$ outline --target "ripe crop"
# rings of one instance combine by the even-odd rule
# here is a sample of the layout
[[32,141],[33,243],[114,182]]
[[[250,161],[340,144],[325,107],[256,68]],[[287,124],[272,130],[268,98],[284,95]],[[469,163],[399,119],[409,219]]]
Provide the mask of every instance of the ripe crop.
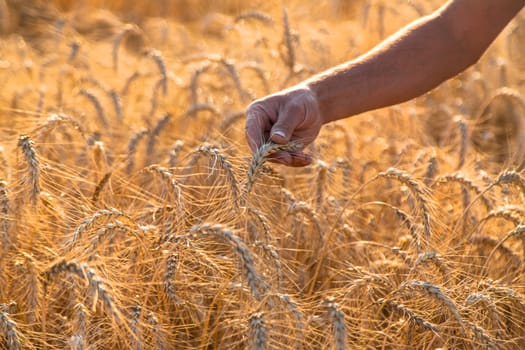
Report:
[[267,143],[252,155],[244,139],[244,111],[249,101],[298,82],[313,73],[362,53],[401,25],[440,6],[441,1],[371,1],[287,2],[287,7],[261,2],[252,6],[234,1],[205,2],[184,10],[186,1],[108,2],[109,10],[98,10],[99,0],[87,1],[89,11],[67,1],[44,2],[0,0],[0,78],[3,83],[0,102],[0,349],[382,349],[515,349],[525,347],[525,174],[525,98],[523,50],[525,42],[523,13],[514,20],[477,64],[429,93],[406,103],[326,125],[314,144],[306,148],[315,158],[314,165],[299,169],[283,167],[269,161],[273,152],[297,149],[301,144],[278,145]]

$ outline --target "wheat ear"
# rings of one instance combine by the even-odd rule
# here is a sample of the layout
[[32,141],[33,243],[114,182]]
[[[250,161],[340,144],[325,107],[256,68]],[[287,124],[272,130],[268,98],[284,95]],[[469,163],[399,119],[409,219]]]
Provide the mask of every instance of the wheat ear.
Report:
[[30,197],[32,201],[33,205],[35,205],[40,192],[40,176],[39,161],[34,147],[34,143],[28,135],[21,135],[18,141],[18,145],[22,151],[23,154],[26,159],[28,166],[28,178],[24,177],[22,182],[26,183],[26,182],[30,184]]
[[165,338],[165,336],[162,332],[159,326],[159,321],[158,319],[153,312],[149,312],[148,315],[148,322],[149,324],[152,328],[153,337],[154,339],[155,349],[160,350],[167,350],[171,349],[171,344],[169,344]]
[[[433,185],[433,187],[441,186],[442,185],[453,182],[457,183],[461,185],[464,191],[473,191],[476,195],[476,199],[479,197],[482,201],[484,205],[487,209],[491,209],[491,204],[489,200],[483,196],[484,191],[470,179],[463,174],[459,173],[454,173],[450,174],[445,174],[437,178]],[[466,209],[472,201],[471,201],[464,197],[469,194],[464,192],[463,194],[464,196],[463,201]]]
[[420,327],[424,329],[435,333],[439,333],[439,327],[428,321],[427,321],[421,316],[403,304],[393,300],[380,299],[378,302],[385,305],[389,307],[395,312],[403,316]]
[[387,171],[379,173],[376,177],[382,177],[394,179],[400,182],[408,187],[415,198],[421,212],[423,223],[425,238],[428,242],[431,236],[430,215],[430,211],[427,204],[426,194],[423,189],[422,185],[412,178],[411,175],[401,170],[393,168],[389,168]]
[[191,77],[189,86],[190,92],[190,101],[191,105],[194,105],[198,103],[198,81],[200,76],[208,71],[211,67],[211,63],[207,63],[202,66],[196,69],[193,73]]
[[296,60],[295,50],[293,46],[293,42],[287,9],[283,7],[282,11],[283,31],[283,41],[285,46],[287,50],[286,55],[281,54],[282,58],[289,70],[292,75],[295,69],[296,64],[295,60]]
[[98,222],[102,219],[108,219],[115,218],[115,219],[119,218],[124,217],[131,220],[131,217],[115,208],[109,209],[102,209],[96,212],[89,217],[85,218],[81,224],[76,228],[71,239],[67,244],[70,247],[76,243],[81,237],[82,233],[88,230],[94,226]]
[[417,270],[418,266],[423,264],[432,263],[436,266],[443,276],[444,280],[448,282],[450,274],[449,268],[446,265],[445,261],[439,253],[433,252],[429,252],[421,254],[418,257],[415,261],[410,272],[411,273]]
[[336,300],[332,297],[328,297],[323,301],[324,305],[327,309],[328,313],[328,317],[332,325],[333,329],[333,334],[335,343],[334,350],[346,350],[347,348],[346,341],[347,343],[346,327],[344,319],[344,314],[341,310],[339,304],[334,301]]
[[70,341],[74,350],[81,350],[86,349],[87,337],[86,331],[88,330],[88,320],[89,312],[85,306],[81,303],[79,303],[74,306],[73,320],[73,333],[70,339]]
[[95,108],[99,122],[101,123],[104,128],[108,128],[109,124],[106,117],[104,110],[101,103],[98,98],[94,93],[90,91],[85,89],[81,89],[79,94],[85,97],[92,103]]
[[141,77],[141,73],[140,73],[136,71],[130,75],[126,80],[120,92],[120,95],[124,97],[128,94],[130,87],[133,82]]
[[225,134],[236,122],[244,119],[245,114],[244,110],[240,112],[235,112],[228,115],[222,120],[220,125],[219,128],[221,132],[221,134]]
[[525,111],[525,98],[516,90],[512,89],[508,87],[503,87],[496,90],[491,97],[489,97],[485,103],[481,106],[475,114],[474,120],[481,120],[483,115],[487,112],[493,102],[498,99],[506,99],[510,101],[514,102],[519,106]]
[[130,140],[127,147],[128,151],[127,157],[128,163],[126,168],[126,172],[129,176],[130,175],[134,167],[134,158],[136,151],[138,142],[144,138],[148,133],[148,129],[141,129],[134,134]]
[[264,316],[262,312],[254,312],[249,317],[249,323],[252,335],[251,337],[252,341],[252,350],[265,350],[267,347],[267,330],[265,324]]
[[181,304],[181,302],[177,295],[175,285],[172,281],[175,279],[180,259],[178,253],[171,253],[166,260],[166,264],[164,276],[164,289],[170,301],[175,304]]
[[[489,311],[490,316],[493,328],[497,330],[496,337],[500,338],[499,337],[500,322],[500,318],[499,313],[497,309],[496,304],[492,297],[489,295],[481,293],[471,293],[465,300],[464,305],[465,307],[476,306],[479,304],[483,304]],[[477,307],[474,309],[478,309]]]
[[486,235],[476,235],[472,237],[467,241],[471,244],[481,246],[481,247],[485,246],[491,248],[491,253],[495,248],[495,251],[499,251],[502,256],[508,257],[513,264],[517,266],[521,266],[522,264],[520,255],[516,253],[511,249],[505,245],[501,243],[499,239]]
[[176,140],[172,146],[169,152],[169,167],[174,169],[177,164],[177,162],[179,154],[183,148],[185,143],[181,140]]
[[420,289],[426,292],[430,296],[435,299],[441,302],[449,310],[461,327],[462,333],[465,334],[466,330],[464,321],[458,312],[456,304],[438,287],[430,283],[416,280],[413,280],[407,283],[403,283],[400,288],[400,290],[409,289]]
[[274,23],[274,19],[268,14],[263,12],[257,11],[252,11],[254,10],[250,11],[245,11],[236,16],[234,20],[235,23],[240,22],[238,21],[255,20],[261,22],[265,24],[272,24]]
[[488,264],[490,260],[494,254],[500,247],[505,241],[512,237],[518,237],[522,240],[523,248],[524,252],[525,250],[525,225],[519,225],[516,226],[513,230],[509,231],[498,243],[492,250],[488,256],[485,262],[484,268],[485,270],[488,268]]
[[264,89],[265,93],[270,93],[271,89],[269,84],[267,75],[263,68],[256,62],[248,62],[241,65],[239,69],[248,69],[254,71],[257,76],[261,82]]
[[254,185],[260,176],[264,163],[268,160],[270,156],[278,152],[292,152],[302,148],[302,143],[292,143],[281,145],[273,143],[266,143],[259,147],[259,148],[253,155],[247,171],[247,177],[244,183],[243,196],[248,196],[252,189]]
[[62,113],[51,113],[43,124],[35,128],[32,132],[32,134],[38,136],[47,134],[55,129],[60,126],[67,125],[78,132],[85,140],[85,134],[83,128],[78,121],[74,120],[71,116],[66,115]]
[[112,42],[112,46],[113,68],[116,73],[118,70],[118,53],[120,45],[123,39],[130,33],[134,32],[138,32],[139,30],[137,26],[129,24],[125,24],[121,30],[116,34]]
[[172,118],[172,114],[170,113],[166,113],[157,123],[153,129],[150,133],[148,142],[147,147],[147,156],[150,157],[154,154],[153,153],[156,141],[161,132],[171,119]]
[[293,214],[300,213],[309,218],[309,219],[315,226],[319,236],[320,242],[324,244],[324,234],[321,223],[314,209],[309,206],[306,202],[301,201],[295,202],[289,206],[288,210],[288,214]]
[[166,168],[156,165],[147,166],[143,171],[158,175],[162,179],[168,184],[170,191],[174,194],[178,204],[181,205],[181,201],[182,197],[181,190],[179,184],[170,171]]
[[233,246],[241,259],[246,278],[251,292],[255,299],[260,300],[261,298],[261,292],[266,290],[266,284],[255,268],[254,262],[251,254],[247,247],[241,239],[234,234],[231,230],[224,226],[219,224],[215,225],[208,224],[194,225],[190,231],[190,235],[200,234],[206,236],[211,234],[221,237]]
[[460,147],[458,161],[457,170],[461,169],[465,163],[468,144],[468,130],[466,122],[461,118],[459,118],[457,122],[458,127],[460,132]]
[[140,320],[142,311],[142,307],[138,305],[132,305],[130,308],[130,327],[132,334],[132,341],[131,350],[143,350],[143,345],[142,332],[140,328]]
[[98,183],[93,193],[92,198],[91,200],[94,205],[98,202],[100,195],[107,184],[108,184],[112,174],[112,172],[107,172]]
[[161,83],[163,94],[165,97],[167,95],[168,83],[167,70],[165,61],[160,51],[156,50],[151,50],[147,52],[147,56],[152,59],[153,59],[157,66],[159,70],[161,77]]
[[114,299],[107,289],[104,282],[102,280],[95,272],[95,271],[85,264],[79,264],[74,261],[68,261],[63,259],[46,269],[43,274],[44,282],[44,290],[47,291],[47,288],[58,275],[63,272],[68,272],[73,274],[88,282],[89,291],[93,297],[94,304],[99,299],[103,300],[103,304],[106,311],[112,318],[118,322],[122,320],[120,312],[115,305]]
[[115,112],[116,118],[119,123],[123,121],[122,103],[122,99],[120,98],[119,93],[115,90],[113,89],[108,92],[112,101]]
[[238,208],[239,191],[236,178],[233,172],[233,167],[231,163],[228,159],[228,156],[222,153],[219,149],[208,144],[203,145],[199,146],[196,152],[206,155],[211,158],[215,163],[216,161],[226,174],[227,180],[230,186],[231,193],[233,198],[234,206]]
[[7,350],[18,350],[22,349],[18,333],[16,324],[10,317],[7,311],[8,307],[4,304],[0,304],[0,329],[6,338],[6,342]]
[[316,190],[316,200],[317,210],[319,211],[322,207],[323,202],[324,198],[324,192],[325,192],[329,169],[327,165],[324,161],[318,160],[317,163],[317,167]]
[[9,215],[10,206],[9,204],[8,189],[7,182],[0,179],[0,225],[1,237],[2,249],[6,251],[9,246],[11,241],[9,229],[10,228]]

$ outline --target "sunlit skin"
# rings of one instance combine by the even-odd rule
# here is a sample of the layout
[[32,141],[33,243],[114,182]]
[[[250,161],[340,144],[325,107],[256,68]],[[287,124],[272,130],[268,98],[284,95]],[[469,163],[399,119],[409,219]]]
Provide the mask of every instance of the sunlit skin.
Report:
[[[280,144],[298,140],[305,146],[314,141],[323,124],[369,111],[403,102],[421,95],[461,72],[478,61],[481,56],[506,25],[525,5],[525,0],[451,0],[433,13],[411,23],[381,43],[372,50],[356,59],[332,68],[289,88],[254,101],[247,109],[246,137],[252,152],[268,139]],[[301,151],[291,153],[279,153],[275,161],[291,166],[306,166],[312,162],[312,157]]]

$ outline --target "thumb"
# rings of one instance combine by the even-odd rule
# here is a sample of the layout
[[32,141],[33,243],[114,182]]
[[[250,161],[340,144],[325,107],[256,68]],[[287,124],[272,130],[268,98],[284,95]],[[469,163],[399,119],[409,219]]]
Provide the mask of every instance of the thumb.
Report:
[[298,118],[296,114],[290,114],[285,111],[282,115],[271,128],[270,136],[270,140],[278,144],[285,144],[289,142],[294,131],[300,122],[300,118]]

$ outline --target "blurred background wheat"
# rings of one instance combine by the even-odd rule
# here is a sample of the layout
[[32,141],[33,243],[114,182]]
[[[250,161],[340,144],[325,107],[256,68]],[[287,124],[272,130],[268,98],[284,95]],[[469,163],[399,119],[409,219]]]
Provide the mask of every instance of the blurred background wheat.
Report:
[[244,111],[249,101],[295,83],[317,72],[362,54],[404,24],[439,7],[443,1],[365,0],[264,2],[179,0],[145,1],[60,0],[48,1],[0,0],[0,269],[0,349],[415,349],[515,349],[525,347],[525,204],[525,125],[525,58],[525,26],[523,12],[508,26],[478,64],[433,91],[407,103],[327,125],[309,151],[316,157],[315,165],[300,169],[284,168],[265,161],[272,146],[252,156],[244,140]]

